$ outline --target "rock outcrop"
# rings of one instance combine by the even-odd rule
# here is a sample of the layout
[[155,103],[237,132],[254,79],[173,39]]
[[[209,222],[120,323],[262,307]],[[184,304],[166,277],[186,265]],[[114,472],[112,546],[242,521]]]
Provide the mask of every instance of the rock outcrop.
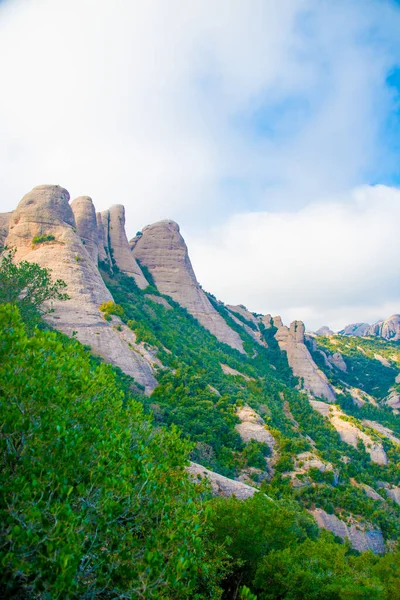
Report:
[[99,262],[103,262],[112,270],[112,262],[109,248],[108,231],[108,215],[104,215],[104,220],[101,212],[97,212],[96,215],[97,226],[98,248],[98,258]]
[[249,406],[246,405],[237,409],[237,415],[242,423],[236,425],[235,428],[244,442],[248,442],[254,440],[267,444],[273,452],[276,443],[274,438],[267,428],[264,421],[260,415]]
[[368,329],[364,335],[371,336],[375,336],[383,338],[392,341],[400,341],[400,314],[395,314],[385,320],[380,321],[374,324]]
[[74,214],[77,233],[85,247],[94,264],[97,266],[98,262],[98,234],[96,214],[92,199],[87,196],[82,196],[73,200],[70,205]]
[[329,327],[330,326],[322,326],[315,332],[317,336],[322,336],[327,337],[331,336],[335,334]]
[[335,406],[331,406],[323,402],[311,400],[311,406],[323,416],[328,418],[337,431],[342,441],[356,448],[358,447],[358,442],[362,441],[366,451],[370,455],[371,461],[379,465],[386,465],[388,461],[386,453],[381,442],[373,440],[372,438],[347,419],[345,414]]
[[345,362],[341,353],[337,352],[332,355],[330,355],[327,357],[330,364],[337,369],[343,372],[347,372],[347,366]]
[[134,278],[136,283],[140,289],[144,289],[149,285],[140,267],[132,254],[126,234],[125,229],[125,208],[121,205],[114,205],[108,210],[101,213],[102,215],[103,228],[108,242],[109,252],[111,256],[112,263],[116,265],[120,271]]
[[173,220],[164,220],[148,226],[143,229],[142,234],[131,241],[132,254],[139,262],[147,267],[159,292],[169,296],[187,310],[191,314],[220,341],[244,353],[243,343],[238,333],[230,328],[222,317],[213,306],[197,282],[189,257],[187,247],[180,233],[179,227]]
[[[268,346],[267,342],[264,339],[259,326],[260,321],[242,305],[227,305],[226,308],[228,309],[230,317],[234,320],[234,322],[240,326],[259,344],[267,348]],[[247,323],[240,319],[240,316],[247,321]]]
[[200,480],[205,478],[210,482],[213,495],[229,497],[234,495],[241,501],[253,496],[258,491],[257,489],[239,481],[233,480],[209,470],[199,464],[191,463],[187,470],[194,480]]
[[76,222],[70,205],[68,191],[58,186],[44,185],[36,187],[22,199],[10,220],[8,236],[6,242],[8,246],[16,248],[16,260],[26,260],[50,269],[54,278],[65,281],[70,299],[63,302],[54,302],[54,312],[47,315],[47,320],[56,328],[71,336],[75,332],[78,340],[90,346],[94,352],[121,369],[145,387],[148,393],[156,386],[152,365],[156,360],[140,345],[136,345],[134,333],[117,320],[120,331],[115,328],[116,322],[106,323],[99,308],[103,302],[112,301],[112,297],[105,285],[96,266],[76,231]]
[[[335,402],[335,393],[326,376],[317,366],[305,344],[304,330],[304,324],[300,321],[295,321],[290,324],[290,329],[283,325],[279,326],[275,336],[281,349],[287,353],[288,362],[295,376],[302,379],[304,389],[313,395],[320,398],[324,398],[329,402]],[[274,316],[274,324],[280,322]]]
[[348,525],[333,514],[329,514],[319,508],[310,511],[320,527],[330,531],[335,535],[343,539],[348,539],[354,549],[363,552],[370,550],[376,554],[382,554],[386,550],[382,533],[379,529],[372,529],[355,521]]
[[371,326],[367,323],[362,322],[358,323],[348,324],[345,328],[338,332],[340,335],[351,336],[362,337],[366,335],[366,333],[370,327]]
[[2,247],[3,246],[8,233],[8,227],[12,212],[7,212],[9,213],[0,213],[0,247]]

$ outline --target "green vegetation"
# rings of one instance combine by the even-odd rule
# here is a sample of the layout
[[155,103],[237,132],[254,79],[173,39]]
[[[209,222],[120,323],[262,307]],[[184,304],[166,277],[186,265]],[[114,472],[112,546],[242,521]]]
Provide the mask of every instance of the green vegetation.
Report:
[[63,281],[59,280],[53,281],[49,271],[41,268],[35,263],[31,263],[26,261],[22,261],[17,264],[14,260],[15,251],[4,249],[0,254],[0,304],[5,303],[10,303],[16,305],[24,319],[31,324],[37,322],[39,315],[51,311],[51,302],[54,300],[60,301],[68,299],[68,295],[64,292],[66,285]]
[[55,237],[52,235],[43,235],[45,234],[42,235],[34,236],[32,240],[32,244],[35,245],[41,244],[43,243],[47,243],[51,242],[55,240]]
[[[242,335],[248,356],[220,343],[169,297],[169,309],[147,297],[148,292],[159,295],[153,286],[142,292],[127,275],[102,273],[115,299],[100,306],[105,318],[120,317],[134,332],[138,340],[155,348],[164,367],[157,372],[159,385],[149,398],[139,393],[136,382],[97,357],[75,340],[53,331],[39,318],[48,300],[65,298],[63,282],[53,283],[48,271],[30,263],[13,264],[11,252],[4,252],[0,264],[0,510],[0,597],[35,600],[70,598],[190,600],[212,599],[281,600],[399,600],[400,554],[395,545],[400,533],[400,508],[391,501],[374,501],[352,482],[376,486],[379,480],[397,484],[400,478],[398,448],[386,439],[384,444],[390,460],[388,467],[372,463],[365,449],[346,445],[329,423],[312,409],[306,395],[299,391],[270,328],[262,331],[269,348],[261,347],[233,321],[228,322]],[[319,528],[306,510],[317,506],[346,520],[350,514],[381,528],[393,551],[382,557],[358,553]],[[229,498],[211,498],[207,485],[190,482],[185,470],[189,458],[231,477],[250,467],[263,473],[260,493],[245,501]],[[245,444],[236,432],[237,408],[247,403],[261,414],[276,442],[276,457],[267,445],[254,441]],[[293,489],[286,474],[293,470],[298,453],[312,450],[339,472],[338,483],[332,473],[309,469],[302,487]],[[376,420],[389,423],[391,411],[374,407]],[[247,377],[224,375],[220,364],[227,364]],[[272,458],[273,474],[265,467]],[[365,418],[349,412],[349,419]],[[224,316],[226,308],[214,301]]]

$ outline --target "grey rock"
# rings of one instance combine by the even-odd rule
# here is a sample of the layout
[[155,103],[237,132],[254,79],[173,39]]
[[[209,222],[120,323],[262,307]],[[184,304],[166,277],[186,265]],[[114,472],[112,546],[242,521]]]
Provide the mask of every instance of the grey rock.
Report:
[[144,228],[141,236],[137,236],[136,241],[133,245],[132,255],[148,268],[160,293],[169,296],[187,310],[191,314],[220,341],[244,353],[243,343],[238,333],[230,328],[224,319],[215,309],[197,282],[189,257],[186,245],[180,233],[178,224],[171,220],[164,220]]
[[340,335],[361,337],[365,336],[370,326],[368,323],[361,322],[359,323],[355,323],[347,325],[345,328],[340,331],[339,332]]
[[187,470],[194,480],[200,480],[205,478],[209,480],[214,495],[229,497],[234,495],[240,500],[244,500],[254,495],[259,490],[242,482],[230,479],[207,469],[196,463],[191,463]]
[[316,335],[321,336],[328,337],[335,334],[335,332],[330,329],[329,326],[322,326],[316,332],[315,331]]
[[73,200],[70,204],[75,218],[77,232],[94,264],[98,265],[98,235],[96,215],[95,209],[91,198],[87,196],[82,196]]
[[[16,261],[25,260],[36,263],[51,270],[53,278],[65,281],[70,299],[64,302],[53,302],[54,313],[50,313],[47,318],[50,324],[70,336],[75,332],[78,340],[90,346],[94,352],[121,369],[145,387],[149,394],[157,383],[153,374],[153,366],[157,360],[141,345],[136,343],[136,339],[133,333],[117,319],[121,331],[115,330],[115,322],[106,323],[99,308],[102,303],[113,300],[87,250],[76,231],[75,219],[70,205],[68,192],[59,186],[46,185],[36,187],[22,199],[11,218],[7,240],[8,246],[16,248]],[[32,244],[33,236],[50,235],[55,238],[49,243]]]
[[8,233],[8,226],[12,213],[13,212],[9,212],[7,213],[0,213],[0,247],[2,247],[3,246]]
[[392,341],[400,341],[400,314],[395,314],[387,319],[374,324],[366,331],[365,335],[372,336],[377,336]]
[[140,289],[144,289],[149,285],[141,269],[131,251],[125,230],[125,208],[121,205],[114,205],[108,210],[102,213],[103,226],[107,234],[107,238],[109,243],[109,250],[112,258],[118,268],[124,273],[134,278],[136,283]]

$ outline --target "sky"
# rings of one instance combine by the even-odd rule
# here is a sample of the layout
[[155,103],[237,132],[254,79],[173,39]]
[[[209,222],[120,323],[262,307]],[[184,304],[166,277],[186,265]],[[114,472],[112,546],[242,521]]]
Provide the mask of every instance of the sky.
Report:
[[243,304],[252,312],[281,314],[285,323],[301,318],[310,330],[326,324],[336,330],[353,321],[373,322],[400,311],[400,40],[400,2],[383,0],[190,0],[0,0],[0,211],[9,211],[33,186],[50,182],[67,188],[72,197],[90,195],[99,211],[117,203],[125,204],[128,238],[151,222],[170,217],[180,224],[200,284],[228,304]]

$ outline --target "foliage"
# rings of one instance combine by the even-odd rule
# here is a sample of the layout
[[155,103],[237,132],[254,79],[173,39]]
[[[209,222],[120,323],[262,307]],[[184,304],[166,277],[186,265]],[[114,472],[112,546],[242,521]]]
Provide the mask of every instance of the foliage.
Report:
[[55,238],[53,235],[49,235],[41,234],[43,235],[34,236],[32,240],[32,244],[35,245],[51,242],[55,240]]
[[39,314],[51,312],[51,302],[54,300],[60,301],[68,299],[68,295],[63,291],[67,285],[61,280],[52,281],[50,269],[42,268],[37,264],[24,261],[18,263],[14,262],[15,250],[4,249],[0,254],[0,303],[10,303],[17,305],[22,315],[27,321],[32,320],[36,322]]
[[15,306],[0,306],[0,442],[1,454],[0,477],[0,529],[1,591],[7,597],[21,598],[23,590],[37,598],[186,598],[196,597],[196,589],[201,589],[201,597],[219,598],[217,573],[223,561],[223,555],[209,546],[207,517],[195,487],[189,482],[184,470],[189,447],[174,428],[155,430],[139,404],[125,397],[110,366],[95,364],[77,341],[60,342],[59,334],[36,329],[30,338]]

